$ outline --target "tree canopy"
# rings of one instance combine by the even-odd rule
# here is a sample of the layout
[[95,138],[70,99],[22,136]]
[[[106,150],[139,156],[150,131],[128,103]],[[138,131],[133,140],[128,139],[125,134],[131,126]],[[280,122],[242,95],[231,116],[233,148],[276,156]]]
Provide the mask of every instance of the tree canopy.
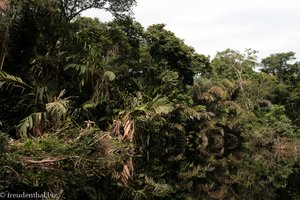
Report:
[[[1,42],[0,93],[0,128],[1,168],[9,170],[12,180],[7,185],[12,186],[19,177],[18,173],[22,174],[24,187],[31,185],[30,181],[36,169],[51,167],[72,172],[76,180],[83,176],[89,177],[80,181],[81,186],[96,178],[95,183],[104,187],[109,191],[124,191],[120,194],[113,193],[105,195],[130,199],[136,196],[140,198],[147,196],[151,199],[163,198],[176,199],[175,194],[196,199],[205,195],[215,199],[223,199],[240,191],[243,198],[252,198],[261,192],[255,181],[262,180],[260,184],[265,188],[272,185],[283,190],[293,173],[292,167],[272,160],[271,165],[266,160],[273,156],[265,155],[265,150],[279,151],[282,146],[297,147],[300,131],[300,62],[296,61],[294,52],[275,53],[258,62],[255,50],[248,49],[243,52],[230,49],[218,52],[213,59],[196,51],[162,24],[153,24],[146,29],[129,14],[136,2],[132,0],[26,0],[20,1],[0,1],[0,38]],[[103,9],[111,12],[115,16],[114,20],[107,22],[81,16],[81,12],[91,8]],[[251,146],[263,148],[261,158],[254,151],[249,158],[241,152],[236,159],[230,154],[232,150]],[[46,187],[62,185],[43,179],[40,183]],[[134,168],[132,163],[140,161],[145,164],[133,174]],[[93,191],[89,188],[85,192],[102,199],[99,191]],[[214,179],[209,184],[204,181],[205,176]],[[244,173],[251,171],[256,175],[244,177]],[[0,173],[0,178],[6,174],[6,170]],[[253,189],[248,196],[244,192]],[[200,188],[201,194],[194,193]],[[272,170],[279,171],[275,176]],[[177,182],[181,183],[183,187],[178,187]],[[268,195],[273,198],[272,190]],[[288,148],[290,155],[293,148]]]

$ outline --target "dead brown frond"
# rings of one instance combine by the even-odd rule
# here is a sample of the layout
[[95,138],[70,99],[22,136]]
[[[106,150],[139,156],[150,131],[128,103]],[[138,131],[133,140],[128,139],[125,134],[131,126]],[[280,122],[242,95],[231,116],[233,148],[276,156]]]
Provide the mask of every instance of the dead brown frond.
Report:
[[9,0],[0,0],[0,12],[8,12],[10,9],[10,5]]
[[121,179],[125,186],[127,187],[128,185],[129,179],[132,179],[134,171],[133,164],[131,156],[130,159],[129,157],[125,163],[124,163]]
[[132,120],[129,114],[128,114],[126,115],[125,116],[123,120],[124,126],[124,132],[123,137],[122,139],[126,141],[132,142],[134,133],[135,131],[135,126],[133,118]]
[[112,131],[110,131],[112,135],[119,136],[123,139],[121,140],[132,142],[135,131],[135,122],[132,118],[129,113],[127,113],[120,119],[119,117],[114,120],[113,123],[113,124],[110,129]]
[[41,122],[37,122],[36,125],[35,123],[32,129],[33,136],[36,137],[42,136],[44,132],[44,130],[42,126]]
[[121,135],[121,129],[122,121],[118,118],[114,120],[113,119],[113,124],[111,128],[111,131],[112,135],[118,136]]
[[128,187],[129,180],[133,178],[134,171],[133,162],[131,157],[129,157],[124,163],[123,167],[122,172],[118,171],[114,169],[112,172],[112,176],[116,181],[120,181],[125,185],[123,186]]

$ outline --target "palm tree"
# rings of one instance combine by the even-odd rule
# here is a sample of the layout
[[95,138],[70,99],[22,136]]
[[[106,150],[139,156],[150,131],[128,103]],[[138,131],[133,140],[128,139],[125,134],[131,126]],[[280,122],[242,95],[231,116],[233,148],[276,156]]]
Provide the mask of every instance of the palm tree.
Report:
[[[12,114],[12,118],[0,114],[1,119],[5,119],[8,123],[16,120],[15,118],[20,121],[16,127],[18,132],[21,136],[25,137],[31,132],[33,136],[38,136],[43,134],[44,130],[49,123],[55,123],[51,125],[53,126],[58,125],[61,120],[65,119],[69,107],[70,101],[68,98],[63,98],[66,90],[62,90],[58,96],[51,98],[49,95],[48,88],[46,87],[31,86],[26,83],[19,77],[14,76],[7,73],[0,69],[0,91],[6,94],[2,100],[7,103],[6,107],[10,107]],[[9,101],[14,102],[9,105]],[[16,113],[20,114],[16,118]],[[16,99],[16,102],[11,100]]]

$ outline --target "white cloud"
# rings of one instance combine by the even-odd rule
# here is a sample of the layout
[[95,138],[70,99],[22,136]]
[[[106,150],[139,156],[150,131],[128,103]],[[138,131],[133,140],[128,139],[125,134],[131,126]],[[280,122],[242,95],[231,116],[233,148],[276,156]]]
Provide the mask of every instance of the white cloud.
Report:
[[[214,56],[216,52],[229,48],[242,51],[246,48],[251,48],[260,51],[259,57],[265,57],[272,53],[290,51],[295,51],[297,56],[300,57],[300,11],[299,13],[300,4],[300,0],[254,0],[250,1],[246,0],[184,0],[137,0],[137,7],[134,8],[135,18],[145,27],[157,23],[163,23],[167,25],[167,29],[172,31],[189,45],[194,47],[198,53]],[[107,15],[99,14],[98,11],[89,11],[88,16],[99,16],[100,20],[106,20],[111,19]]]

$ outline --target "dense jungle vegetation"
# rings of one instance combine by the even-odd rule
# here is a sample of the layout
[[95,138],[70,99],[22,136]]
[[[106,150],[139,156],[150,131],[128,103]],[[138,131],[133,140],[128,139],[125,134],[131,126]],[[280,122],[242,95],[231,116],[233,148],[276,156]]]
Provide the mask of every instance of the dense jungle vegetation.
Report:
[[[300,199],[299,183],[300,121],[300,62],[296,61],[294,52],[275,53],[259,61],[254,50],[248,49],[243,52],[229,49],[219,52],[212,58],[198,53],[170,31],[166,30],[164,24],[154,24],[145,29],[134,18],[131,10],[136,0],[0,0],[0,153],[0,191],[15,193],[51,191],[57,194],[56,199],[282,199]],[[82,17],[81,12],[90,8],[106,9],[116,17],[113,21],[105,23],[97,19]]]

